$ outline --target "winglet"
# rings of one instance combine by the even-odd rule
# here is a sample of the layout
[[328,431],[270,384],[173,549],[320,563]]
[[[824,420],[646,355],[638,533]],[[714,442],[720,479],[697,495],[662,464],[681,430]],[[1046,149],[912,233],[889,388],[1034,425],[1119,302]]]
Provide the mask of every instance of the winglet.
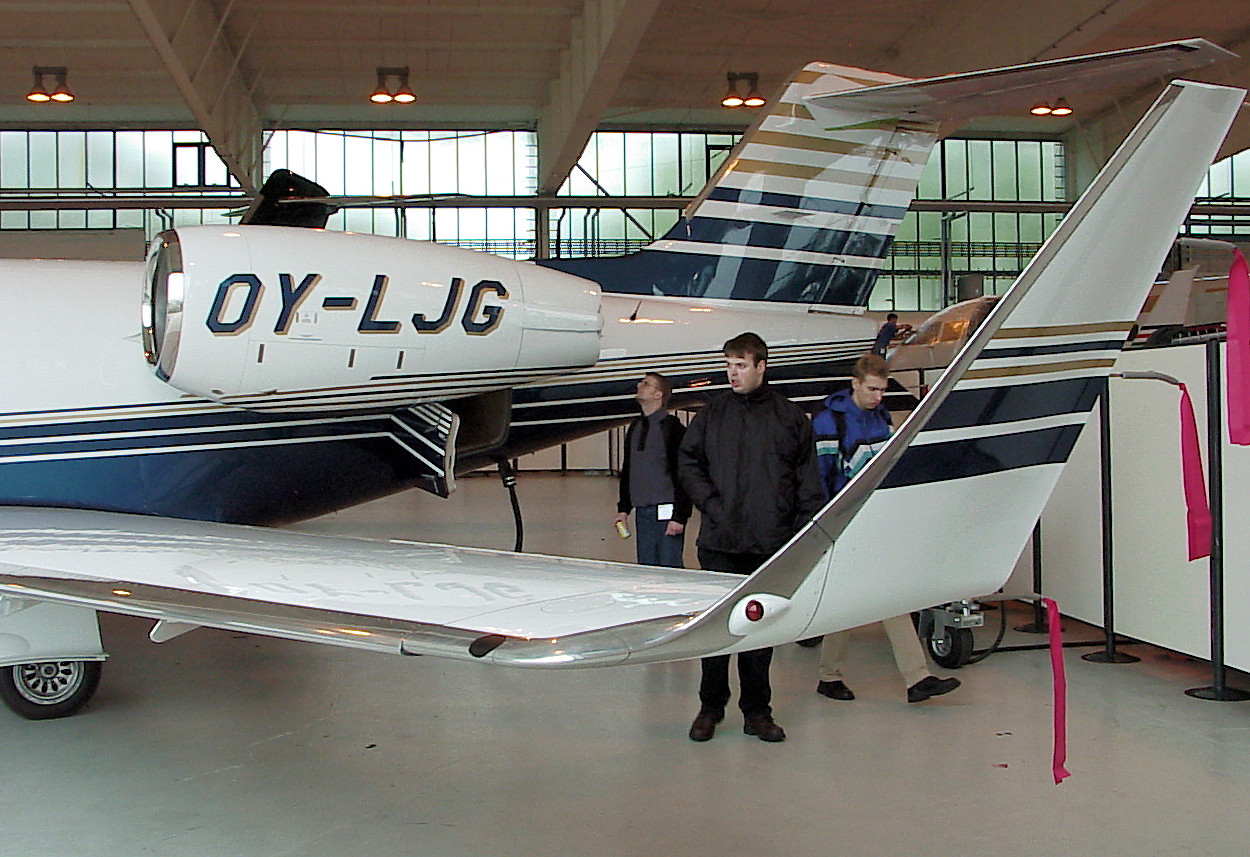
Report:
[[1046,501],[1203,177],[1246,94],[1241,89],[1178,81],[1160,96],[1069,214],[899,431],[818,517],[742,587],[699,620],[729,639],[730,614],[759,592],[789,599],[788,611],[727,646],[726,651],[743,650],[855,626],[931,605],[992,592],[1003,584]]

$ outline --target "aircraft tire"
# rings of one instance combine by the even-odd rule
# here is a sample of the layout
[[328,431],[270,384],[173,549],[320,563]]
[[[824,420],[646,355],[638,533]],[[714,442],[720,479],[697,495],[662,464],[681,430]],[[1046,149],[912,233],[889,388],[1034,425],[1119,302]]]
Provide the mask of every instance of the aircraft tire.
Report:
[[931,656],[936,663],[946,669],[957,669],[967,664],[973,655],[973,634],[971,629],[965,628],[947,629],[944,639],[929,636],[928,645]]
[[22,664],[0,668],[0,697],[9,708],[26,719],[37,720],[61,718],[74,714],[90,700],[97,688],[102,670],[102,663],[98,661],[63,661],[50,663]]

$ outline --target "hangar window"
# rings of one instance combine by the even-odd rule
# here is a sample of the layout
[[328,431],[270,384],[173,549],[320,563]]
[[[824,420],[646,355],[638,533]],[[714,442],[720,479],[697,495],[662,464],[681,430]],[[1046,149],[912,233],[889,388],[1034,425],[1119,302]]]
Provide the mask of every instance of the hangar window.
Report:
[[[1062,203],[1065,198],[1063,147],[1059,141],[1017,140],[986,140],[949,138],[937,144],[918,187],[917,203],[902,221],[884,271],[879,276],[870,301],[870,310],[938,310],[979,289],[986,295],[1004,292],[1062,218],[1062,211],[1046,212],[999,212],[958,210],[959,201],[994,202]],[[925,203],[950,203],[937,210],[925,210]]]
[[[1250,150],[1232,155],[1217,162],[1211,166],[1197,193],[1197,202],[1229,203],[1242,201],[1250,197]],[[1191,213],[1186,221],[1185,233],[1192,235],[1215,238],[1241,244],[1250,243],[1250,217],[1234,213],[1195,215]]]

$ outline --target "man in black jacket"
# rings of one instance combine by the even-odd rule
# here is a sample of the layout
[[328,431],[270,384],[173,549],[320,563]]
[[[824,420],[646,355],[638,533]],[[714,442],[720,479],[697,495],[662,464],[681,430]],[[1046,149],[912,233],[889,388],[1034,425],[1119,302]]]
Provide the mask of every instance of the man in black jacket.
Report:
[[677,478],[677,452],[685,431],[681,421],[667,411],[673,388],[671,382],[659,373],[648,373],[637,384],[635,398],[643,414],[630,423],[625,436],[616,523],[623,524],[632,508],[635,515],[637,562],[646,565],[683,567],[684,529],[692,508],[690,499],[681,488]]
[[[748,575],[757,569],[824,505],[810,420],[799,407],[770,389],[765,382],[767,347],[758,335],[745,332],[723,345],[730,390],[710,400],[693,419],[679,450],[678,473],[682,485],[702,514],[697,545],[701,568]],[[786,733],[772,719],[769,676],[772,648],[738,653],[744,732],[766,741],[783,741]],[[705,741],[712,738],[730,697],[728,655],[703,658],[700,697],[701,708],[688,733],[692,740]]]

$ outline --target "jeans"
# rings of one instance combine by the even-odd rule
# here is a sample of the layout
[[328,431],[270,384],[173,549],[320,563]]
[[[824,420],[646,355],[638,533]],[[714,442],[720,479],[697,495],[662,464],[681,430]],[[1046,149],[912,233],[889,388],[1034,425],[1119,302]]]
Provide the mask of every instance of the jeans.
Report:
[[637,559],[639,564],[680,568],[683,564],[684,533],[673,536],[666,535],[665,531],[669,522],[657,518],[658,506],[653,505],[635,508],[635,528]]

